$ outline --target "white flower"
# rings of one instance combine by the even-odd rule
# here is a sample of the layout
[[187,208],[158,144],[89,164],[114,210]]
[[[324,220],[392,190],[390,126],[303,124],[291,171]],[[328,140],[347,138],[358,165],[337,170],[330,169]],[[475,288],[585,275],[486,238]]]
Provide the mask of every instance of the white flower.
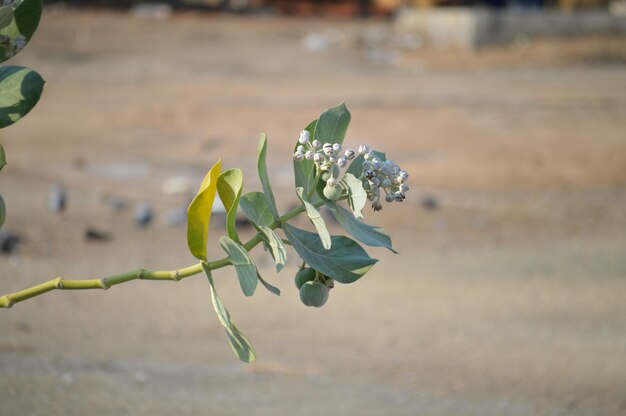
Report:
[[365,154],[369,152],[369,146],[365,144],[362,144],[359,148],[358,150],[359,154]]
[[308,142],[309,141],[310,135],[309,131],[305,130],[302,130],[300,134],[299,140],[298,140],[300,144],[304,144]]

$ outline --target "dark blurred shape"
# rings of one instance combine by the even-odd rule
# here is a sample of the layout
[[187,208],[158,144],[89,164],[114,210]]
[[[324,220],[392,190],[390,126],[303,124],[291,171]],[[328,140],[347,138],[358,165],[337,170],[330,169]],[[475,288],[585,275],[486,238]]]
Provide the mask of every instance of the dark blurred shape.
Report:
[[59,214],[64,212],[66,208],[67,204],[67,194],[63,186],[55,182],[50,188],[48,194],[48,208],[51,212]]
[[136,224],[140,227],[146,227],[152,222],[154,214],[152,207],[148,204],[144,203],[137,206],[135,210],[135,214],[134,216]]
[[10,254],[14,254],[18,249],[19,244],[22,242],[20,237],[16,234],[10,231],[2,230],[0,233],[0,253],[6,255]]
[[422,197],[421,201],[420,201],[423,208],[427,210],[435,210],[440,208],[440,206],[437,198],[433,195],[426,195]]
[[235,225],[239,228],[243,228],[244,229],[252,227],[252,223],[248,220],[248,218],[240,216],[237,216],[235,221]]
[[112,238],[111,234],[105,231],[97,229],[92,227],[88,227],[85,231],[84,239],[88,241],[103,242],[110,241]]

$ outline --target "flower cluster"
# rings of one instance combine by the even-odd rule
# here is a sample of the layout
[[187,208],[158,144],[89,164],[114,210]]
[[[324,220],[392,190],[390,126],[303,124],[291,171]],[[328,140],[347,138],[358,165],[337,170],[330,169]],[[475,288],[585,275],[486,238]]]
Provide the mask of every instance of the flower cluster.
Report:
[[12,38],[6,35],[0,35],[0,47],[4,48],[5,52],[5,58],[10,58],[17,54],[20,50],[24,48],[27,42],[25,37],[23,35],[19,35],[14,38]]
[[382,160],[366,145],[359,146],[359,154],[363,155],[365,160],[362,165],[363,170],[361,177],[363,182],[363,186],[367,193],[368,198],[372,203],[372,207],[374,211],[378,211],[382,209],[381,198],[381,187],[385,194],[384,198],[386,202],[392,202],[394,201],[401,202],[405,200],[405,193],[410,189],[406,183],[409,176],[407,172],[403,170],[394,162],[390,160]]
[[[368,199],[372,202],[372,208],[376,211],[382,210],[381,195],[381,188],[384,193],[384,200],[389,203],[394,201],[401,202],[405,199],[405,193],[410,189],[406,183],[409,175],[394,162],[390,160],[383,160],[373,151],[367,145],[363,144],[358,148],[358,155],[362,157],[362,169],[360,177],[363,183],[363,187],[367,194]],[[310,133],[305,130],[300,133],[299,143],[293,156],[295,161],[313,160],[320,172],[328,172],[321,175],[328,187],[335,188],[339,180],[340,168],[346,167],[348,163],[357,157],[357,152],[350,149],[343,151],[341,145],[337,143],[322,143],[318,140],[310,141]]]
[[355,158],[356,154],[353,150],[349,149],[342,152],[342,146],[338,143],[326,143],[322,144],[319,140],[310,141],[310,134],[307,130],[303,130],[298,140],[299,144],[293,157],[295,161],[312,160],[321,171],[327,171],[331,173],[326,180],[328,186],[332,187],[337,183],[339,174],[339,168],[346,167],[349,161]]

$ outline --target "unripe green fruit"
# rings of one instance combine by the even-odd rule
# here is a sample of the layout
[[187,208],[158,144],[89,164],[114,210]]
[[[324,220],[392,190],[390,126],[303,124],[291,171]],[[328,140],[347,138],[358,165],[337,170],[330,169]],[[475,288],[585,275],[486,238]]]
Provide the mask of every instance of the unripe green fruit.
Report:
[[315,270],[311,268],[306,268],[297,272],[295,276],[295,283],[297,288],[300,289],[306,282],[311,281],[315,279]]
[[326,302],[328,298],[329,294],[329,290],[327,286],[322,283],[315,281],[309,281],[304,284],[300,289],[300,296],[301,300],[306,306],[319,307],[323,306]]
[[328,185],[324,187],[323,192],[324,196],[328,199],[332,201],[335,201],[340,198],[341,194],[342,194],[342,190],[341,186],[337,185],[333,186],[328,186]]
[[321,175],[320,177],[322,181],[326,182],[331,176],[331,172],[329,171],[324,171]]

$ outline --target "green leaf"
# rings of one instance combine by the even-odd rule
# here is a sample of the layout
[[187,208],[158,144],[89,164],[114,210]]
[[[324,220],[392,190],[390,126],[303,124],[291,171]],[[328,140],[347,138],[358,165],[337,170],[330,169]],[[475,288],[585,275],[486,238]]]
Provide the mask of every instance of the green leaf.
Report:
[[217,184],[217,190],[221,200],[227,212],[226,225],[228,236],[236,242],[240,242],[236,228],[236,215],[240,197],[243,186],[243,174],[241,170],[236,168],[225,171],[218,177]]
[[245,214],[252,223],[259,227],[269,225],[273,222],[274,218],[265,196],[262,192],[250,192],[243,195],[240,200],[240,206]]
[[362,210],[366,203],[367,199],[367,195],[365,190],[363,187],[362,181],[357,178],[351,173],[346,173],[343,178],[342,181],[348,190],[348,202],[351,209],[355,218],[363,218]]
[[281,294],[280,289],[272,285],[263,279],[257,271],[257,276],[258,280],[262,283],[265,288],[272,293],[278,296]]
[[315,128],[315,138],[322,143],[343,143],[344,138],[351,119],[351,115],[344,103],[323,112],[319,118]]
[[2,227],[5,221],[6,217],[6,207],[3,199],[1,195],[0,196],[0,228]]
[[303,188],[299,187],[300,188],[296,188],[296,192],[299,198],[303,204],[305,208],[307,214],[309,218],[315,227],[319,235],[323,248],[327,249],[327,250],[331,248],[332,243],[330,235],[324,221],[319,212],[315,207],[315,206],[308,202],[303,195]]
[[[304,190],[304,194],[308,195],[310,191],[315,185],[315,178],[316,174],[315,163],[311,160],[304,159],[301,161],[293,161],[295,182],[296,187],[302,187]],[[315,138],[315,130],[318,120],[316,119],[309,123],[309,125],[304,129],[309,132],[311,143]],[[294,147],[294,153],[299,144],[296,140],[296,144]]]
[[[42,0],[24,0],[22,1],[16,1],[13,5],[8,7],[13,7],[13,19],[7,25],[0,28],[0,34],[4,35],[13,40],[19,36],[23,36],[27,43],[32,38],[38,26],[41,17],[42,9]],[[4,46],[0,46],[0,62],[7,60],[20,51],[9,51]]]
[[280,237],[275,234],[273,230],[266,226],[260,226],[259,228],[265,237],[266,240],[276,264],[276,268],[277,272],[280,272],[286,264],[287,260],[287,253],[286,248]]
[[267,141],[266,136],[263,132],[260,136],[260,139],[258,147],[258,165],[257,163],[259,177],[261,182],[265,197],[270,208],[272,214],[275,219],[279,219],[279,215],[276,206],[274,197],[267,172],[266,161]]
[[37,103],[41,95],[44,85],[44,81],[38,73],[30,69],[17,66],[5,66],[0,68],[0,128],[6,127],[16,122],[27,114]]
[[206,246],[207,248],[208,231],[212,210],[213,203],[217,189],[217,180],[219,176],[221,168],[221,160],[219,160],[209,171],[202,182],[198,192],[187,209],[187,238],[188,246],[192,254],[197,258],[204,261],[207,259]]
[[236,270],[243,293],[247,296],[252,296],[257,286],[257,269],[252,259],[246,250],[242,245],[227,237],[221,237],[220,242],[221,246],[228,255],[232,263]]
[[340,225],[351,235],[359,241],[367,245],[372,246],[384,247],[397,254],[397,252],[393,250],[391,240],[389,235],[384,228],[370,225],[363,222],[355,218],[350,211],[333,202],[328,202],[326,204]]
[[203,263],[201,264],[210,284],[212,301],[214,308],[220,322],[225,329],[230,343],[233,350],[240,360],[249,363],[255,361],[256,355],[252,346],[245,336],[238,329],[232,322],[231,317],[218,295],[215,289],[210,269]]
[[4,149],[0,144],[0,169],[1,171],[3,167],[6,166],[6,157]]
[[282,228],[299,256],[314,269],[328,276],[341,283],[352,283],[364,275],[378,260],[370,258],[362,247],[352,240],[343,236],[332,236],[332,250],[327,250],[323,248],[317,234],[300,229],[285,223]]
[[4,6],[0,7],[0,30],[3,29],[9,25],[13,20],[13,7],[9,5]]

